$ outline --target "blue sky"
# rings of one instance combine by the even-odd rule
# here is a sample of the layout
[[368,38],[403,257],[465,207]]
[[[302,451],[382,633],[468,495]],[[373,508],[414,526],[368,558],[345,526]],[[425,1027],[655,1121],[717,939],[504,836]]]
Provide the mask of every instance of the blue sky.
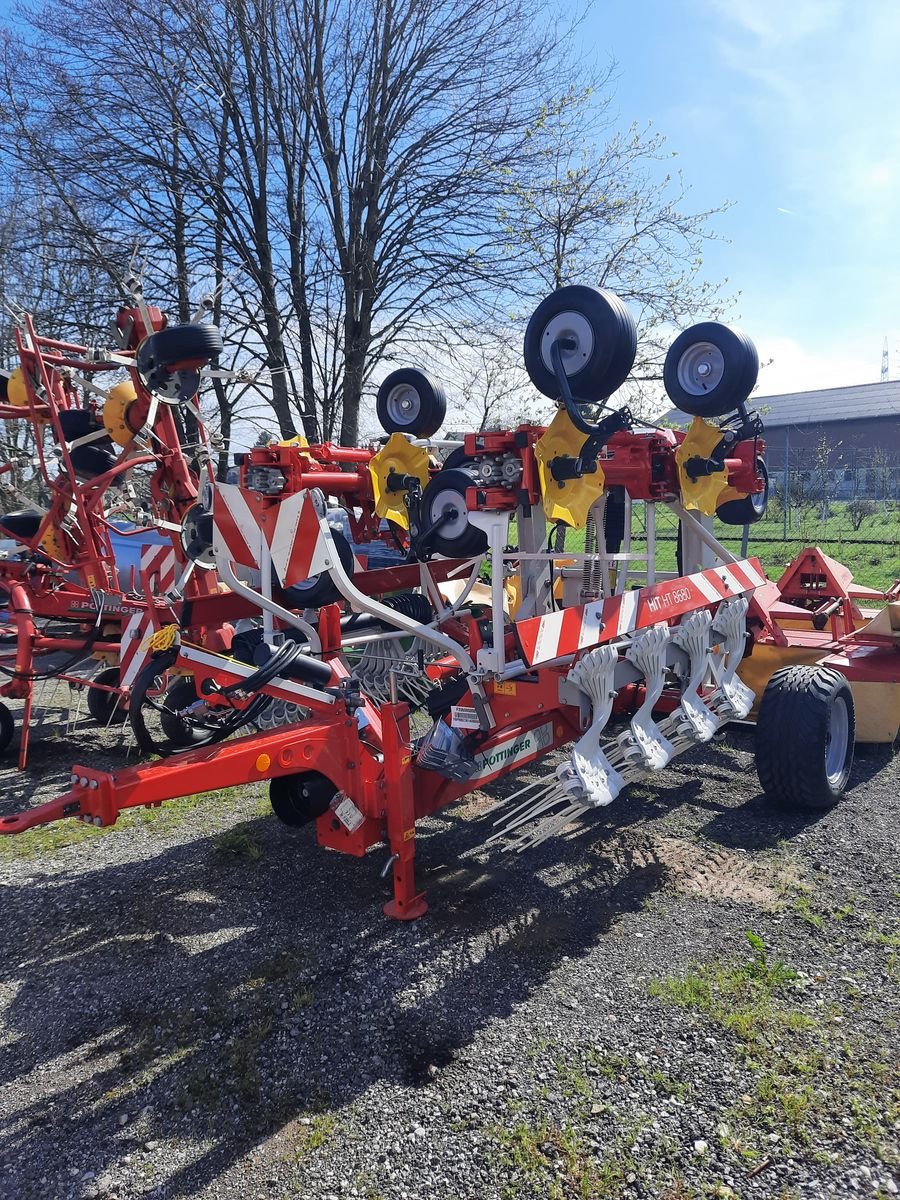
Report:
[[705,260],[711,279],[726,277],[739,295],[735,316],[771,364],[761,373],[760,394],[878,380],[884,336],[889,338],[892,378],[900,378],[900,4],[893,0],[634,0],[628,5],[595,0],[586,19],[599,59],[611,54],[619,64],[616,104],[622,122],[650,120],[668,139],[698,207],[735,201],[716,226],[729,243],[710,245]]

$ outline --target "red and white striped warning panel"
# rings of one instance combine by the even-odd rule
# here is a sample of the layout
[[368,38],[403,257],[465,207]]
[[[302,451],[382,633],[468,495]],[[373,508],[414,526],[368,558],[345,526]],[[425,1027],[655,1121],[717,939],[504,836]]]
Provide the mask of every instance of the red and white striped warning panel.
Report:
[[301,491],[286,497],[277,504],[262,508],[250,503],[238,485],[221,484],[216,487],[213,506],[214,544],[215,553],[239,565],[259,568],[262,544],[268,546],[271,560],[280,583],[286,587],[301,582],[322,571],[331,563],[331,556],[324,537],[319,516],[309,492]]
[[726,599],[751,592],[765,583],[766,578],[758,559],[752,558],[624,593],[604,600],[517,622],[516,629],[527,663],[532,666],[571,656],[581,650],[601,644],[627,633],[675,618]]
[[174,549],[168,545],[144,545],[141,551],[139,574],[140,573],[139,585],[146,579],[151,585],[150,596],[159,596],[172,588],[176,580],[178,566]]
[[142,612],[133,614],[123,626],[121,634],[119,668],[120,684],[121,688],[130,688],[139,672],[148,658],[150,637],[156,629],[155,614],[151,608]]

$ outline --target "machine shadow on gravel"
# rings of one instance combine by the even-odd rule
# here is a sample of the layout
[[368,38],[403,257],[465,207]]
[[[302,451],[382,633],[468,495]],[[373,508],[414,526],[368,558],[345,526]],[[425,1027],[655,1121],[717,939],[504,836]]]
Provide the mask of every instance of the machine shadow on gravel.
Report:
[[[258,862],[228,861],[206,837],[135,862],[4,886],[0,986],[17,988],[3,1015],[7,1037],[0,1049],[0,1088],[45,1070],[62,1055],[70,1061],[53,1069],[74,1082],[23,1107],[0,1134],[0,1162],[23,1196],[42,1194],[36,1176],[52,1145],[89,1146],[93,1171],[113,1170],[124,1155],[139,1153],[145,1139],[187,1134],[216,1140],[211,1150],[167,1180],[166,1195],[194,1194],[249,1150],[305,1113],[340,1109],[381,1078],[417,1086],[449,1064],[487,1023],[506,1015],[547,979],[562,957],[588,954],[624,913],[638,911],[664,884],[660,867],[637,863],[613,877],[585,860],[585,845],[597,829],[549,843],[522,859],[499,861],[476,853],[484,827],[444,818],[420,842],[419,863],[432,906],[430,915],[412,926],[389,922],[381,915],[377,857],[354,860],[324,852],[305,835],[260,818],[241,827],[262,846]],[[607,822],[612,829],[644,818],[624,804]],[[151,1110],[139,1131],[131,1125],[147,1105]]]

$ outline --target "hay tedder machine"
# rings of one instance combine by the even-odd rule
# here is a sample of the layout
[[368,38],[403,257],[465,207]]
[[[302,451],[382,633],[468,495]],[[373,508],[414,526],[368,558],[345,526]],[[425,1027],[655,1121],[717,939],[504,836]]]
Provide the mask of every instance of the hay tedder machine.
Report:
[[[833,806],[848,784],[855,740],[892,742],[900,724],[900,587],[884,594],[854,587],[848,571],[810,549],[773,585],[755,557],[736,559],[712,536],[709,516],[744,526],[761,518],[768,497],[763,425],[747,404],[759,370],[755,348],[743,334],[711,321],[678,336],[665,359],[666,393],[693,421],[687,433],[645,424],[609,400],[629,376],[636,352],[636,330],[626,307],[610,292],[566,286],[540,303],[526,328],[524,365],[535,388],[558,403],[552,424],[469,434],[453,443],[434,440],[447,409],[443,389],[421,370],[395,370],[380,386],[377,408],[387,439],[377,450],[307,445],[301,438],[256,448],[240,457],[238,483],[209,485],[181,542],[188,560],[214,565],[218,585],[159,626],[130,697],[130,715],[139,746],[163,759],[111,771],[76,765],[66,794],[0,820],[0,833],[13,834],[64,816],[107,826],[125,809],[266,779],[274,812],[290,826],[314,823],[320,844],[359,856],[385,842],[394,888],[387,915],[412,920],[428,907],[413,872],[417,820],[529,763],[535,779],[490,810],[489,840],[514,850],[533,846],[616,799],[631,781],[659,772],[677,755],[708,742],[726,722],[757,720],[757,766],[765,792],[781,807],[815,810]],[[655,506],[667,505],[680,520],[676,571],[658,569]],[[194,629],[215,627],[223,612],[243,620],[227,647],[196,639]],[[393,562],[359,561],[359,544],[392,552]],[[543,773],[535,764],[563,747]]]
[[[0,464],[0,493],[6,502],[0,516],[0,536],[15,540],[18,551],[0,561],[0,603],[6,610],[6,631],[0,640],[0,695],[23,702],[18,762],[25,767],[36,685],[45,680],[67,680],[81,697],[86,691],[88,711],[102,725],[125,717],[128,699],[155,631],[177,619],[184,602],[216,593],[217,583],[210,564],[188,557],[184,532],[193,528],[203,476],[203,442],[196,446],[193,468],[185,452],[182,413],[198,415],[196,396],[200,370],[222,350],[218,329],[200,322],[167,328],[166,317],[135,290],[130,304],[119,310],[114,327],[115,347],[96,349],[40,336],[26,313],[17,331],[20,366],[2,381],[0,420],[27,424],[32,438],[23,442],[23,456]],[[128,538],[139,545],[131,571],[118,570],[112,541]],[[17,475],[24,462],[38,487],[45,505],[36,504],[17,487]],[[0,703],[0,753],[11,744],[16,726],[9,706]],[[215,630],[193,626],[193,636],[226,649],[228,629],[220,624]],[[120,380],[104,388],[97,379],[115,372]],[[124,534],[115,522],[129,516]]]

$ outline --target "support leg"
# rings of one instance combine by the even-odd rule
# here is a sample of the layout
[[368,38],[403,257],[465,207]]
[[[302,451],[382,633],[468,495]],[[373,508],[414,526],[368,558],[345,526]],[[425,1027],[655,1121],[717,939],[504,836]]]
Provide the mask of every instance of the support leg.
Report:
[[411,752],[409,744],[409,709],[405,703],[390,703],[382,706],[384,765],[388,843],[393,859],[394,898],[383,906],[387,917],[402,920],[413,920],[425,914],[428,906],[423,892],[416,892],[414,864],[415,846],[415,824]]

